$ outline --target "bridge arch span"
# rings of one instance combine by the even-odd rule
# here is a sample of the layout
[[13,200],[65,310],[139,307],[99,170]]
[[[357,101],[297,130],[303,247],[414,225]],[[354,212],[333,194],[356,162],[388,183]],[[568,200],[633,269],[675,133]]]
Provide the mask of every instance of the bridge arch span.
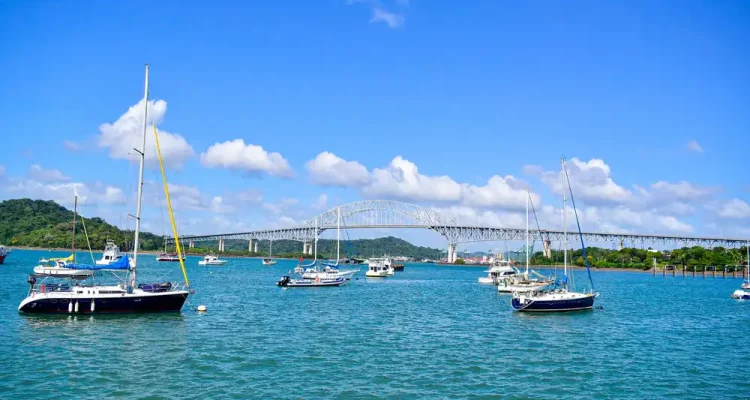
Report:
[[432,209],[405,202],[390,200],[362,200],[331,208],[305,223],[307,227],[313,228],[317,225],[319,230],[335,229],[337,226],[339,211],[341,216],[341,226],[374,227],[414,227],[434,229],[438,227],[448,227],[457,225],[454,219],[444,215]]

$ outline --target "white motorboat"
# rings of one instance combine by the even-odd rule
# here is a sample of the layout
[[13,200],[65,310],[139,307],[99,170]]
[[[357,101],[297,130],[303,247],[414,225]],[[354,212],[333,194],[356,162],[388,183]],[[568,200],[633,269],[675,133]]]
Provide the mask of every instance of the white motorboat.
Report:
[[[382,257],[378,258],[372,258],[368,259],[368,265],[371,266],[376,265],[379,269],[381,265],[385,268],[386,272],[386,276],[394,276],[395,271],[392,265],[392,260],[387,257]],[[374,277],[376,275],[369,275]],[[367,270],[370,271],[370,269]]]
[[507,265],[507,263],[497,263],[490,268],[490,269],[486,271],[489,274],[485,277],[481,277],[477,279],[480,284],[492,284],[497,285],[504,279],[517,277],[521,275],[521,273],[517,268]]
[[199,261],[197,265],[208,266],[219,266],[223,265],[228,261],[226,260],[222,260],[218,258],[219,257],[214,254],[209,254],[205,256],[204,256],[203,260]]
[[329,279],[317,277],[314,279],[292,279],[288,276],[283,276],[279,282],[276,284],[281,287],[287,287],[291,288],[298,287],[331,287],[340,286],[346,282],[346,278],[340,277],[333,279]]
[[368,263],[369,266],[366,272],[366,277],[384,277],[393,276],[392,269],[388,267],[385,263],[383,259],[370,259]]
[[96,261],[96,265],[108,265],[113,263],[119,260],[123,255],[120,251],[119,247],[111,240],[107,240],[103,254],[101,259]]
[[313,279],[317,278],[326,279],[335,279],[341,277],[349,281],[355,273],[356,274],[360,270],[340,270],[334,266],[330,265],[323,264],[323,270],[319,269],[317,265],[311,267],[304,270],[301,274],[303,279]]
[[271,258],[263,258],[262,260],[262,264],[265,265],[274,265],[278,262],[275,259]]

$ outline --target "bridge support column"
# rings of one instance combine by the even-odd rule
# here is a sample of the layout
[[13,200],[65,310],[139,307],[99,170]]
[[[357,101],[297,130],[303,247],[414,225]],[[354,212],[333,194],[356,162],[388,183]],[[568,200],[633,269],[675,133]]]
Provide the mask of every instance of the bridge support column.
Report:
[[453,243],[449,243],[448,250],[448,260],[446,260],[450,263],[454,263],[457,259],[457,244]]
[[225,247],[225,243],[223,238],[221,239],[219,239],[218,248],[219,246],[219,252],[224,252]]
[[255,241],[255,239],[250,238],[248,241],[248,252],[253,252],[253,245]]
[[254,244],[254,248],[253,252],[256,253],[258,253],[259,241],[260,240],[256,240]]
[[189,241],[189,248],[192,248],[190,249],[194,248],[194,241],[190,240],[192,241]]
[[623,249],[623,242],[621,239],[618,243],[618,251],[624,250]]
[[544,252],[544,256],[548,258],[552,258],[551,243],[551,241],[547,239],[546,238],[543,242]]

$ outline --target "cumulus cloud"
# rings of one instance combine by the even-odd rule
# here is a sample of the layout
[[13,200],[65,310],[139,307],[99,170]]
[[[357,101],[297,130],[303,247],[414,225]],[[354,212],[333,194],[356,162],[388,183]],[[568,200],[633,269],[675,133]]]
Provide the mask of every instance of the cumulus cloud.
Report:
[[82,205],[116,205],[125,204],[126,200],[124,192],[119,188],[113,186],[95,185],[91,187],[83,183],[76,182],[60,183],[46,183],[30,179],[13,179],[5,188],[6,192],[17,197],[27,197],[33,199],[48,200],[52,200],[60,204],[68,205],[72,205],[76,194],[78,195],[78,203]]
[[[571,185],[576,198],[601,203],[619,203],[633,201],[633,192],[615,183],[611,176],[611,169],[602,159],[591,159],[587,163],[576,158],[572,158],[566,164]],[[540,166],[528,165],[524,167],[525,173],[536,176],[555,193],[562,195],[562,175],[560,171],[545,171]],[[568,188],[564,188],[567,193]]]
[[428,176],[421,174],[415,164],[398,156],[392,160],[386,168],[373,170],[370,182],[362,191],[371,196],[384,196],[403,200],[424,201],[449,201],[458,202],[461,197],[461,186],[448,176]]
[[71,178],[65,175],[60,171],[56,169],[46,169],[37,164],[32,164],[29,169],[28,174],[28,178],[42,182],[66,182],[71,180]]
[[251,144],[246,144],[242,138],[220,143],[216,143],[208,148],[206,152],[202,153],[200,157],[201,163],[205,166],[215,168],[223,168],[243,171],[253,173],[267,173],[273,176],[286,177],[293,177],[293,172],[288,163],[279,153],[275,152],[269,153],[260,146]]
[[[110,158],[119,159],[137,160],[138,156],[134,148],[140,149],[142,141],[143,127],[144,99],[132,106],[114,122],[100,125],[99,130],[98,143],[100,147],[109,149]],[[162,158],[166,167],[181,168],[185,161],[195,154],[193,149],[181,135],[159,130],[159,138]],[[148,120],[149,130],[146,134],[146,144],[145,159],[151,165],[156,165],[158,161],[154,136],[150,125],[158,125],[163,122],[167,109],[167,104],[165,100],[148,101]]]
[[[518,209],[525,208],[527,197],[526,189],[528,185],[509,175],[505,177],[495,175],[488,180],[487,184],[483,186],[479,186],[464,184],[462,186],[461,201],[464,205],[488,208],[503,208]],[[530,197],[533,204],[540,205],[540,197],[536,194],[530,193]]]
[[372,16],[369,22],[374,23],[383,22],[391,28],[398,28],[404,25],[404,18],[402,15],[388,11],[382,8],[376,7],[372,9]]
[[750,205],[742,199],[734,198],[727,201],[719,201],[706,205],[708,209],[716,213],[719,217],[731,219],[741,219],[750,218]]
[[209,208],[212,212],[225,214],[226,213],[234,213],[236,209],[234,206],[226,204],[221,196],[214,196],[211,201]]
[[697,141],[693,140],[690,140],[687,144],[687,149],[694,152],[703,153],[704,151]]
[[313,159],[307,162],[306,165],[311,181],[316,184],[330,186],[352,187],[365,185],[369,182],[370,178],[367,168],[355,161],[347,161],[329,152],[322,152]]

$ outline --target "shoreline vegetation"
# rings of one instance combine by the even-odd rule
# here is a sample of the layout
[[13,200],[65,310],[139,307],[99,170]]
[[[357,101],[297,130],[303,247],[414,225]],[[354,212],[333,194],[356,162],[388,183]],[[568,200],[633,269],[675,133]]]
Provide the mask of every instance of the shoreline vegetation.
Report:
[[[679,271],[735,271],[747,264],[745,247],[733,248],[714,247],[710,249],[695,246],[665,251],[650,249],[626,248],[617,250],[594,247],[587,247],[588,262],[592,269],[603,271],[616,270],[653,271],[654,266],[658,271],[675,269]],[[73,212],[52,201],[24,199],[0,201],[0,243],[12,248],[54,251],[70,251],[73,228]],[[444,257],[444,250],[414,245],[404,240],[390,236],[376,239],[357,239],[350,241],[342,241],[341,257],[366,258],[386,255],[407,257],[415,260],[439,260]],[[122,230],[97,217],[89,218],[79,214],[75,238],[79,253],[88,253],[87,238],[83,231],[83,221],[86,227],[92,250],[100,254],[108,240],[114,241],[123,252],[128,252],[132,244],[133,231]],[[224,240],[225,252],[218,252],[218,241],[197,242],[191,249],[187,240],[180,240],[184,254],[201,256],[213,252],[225,258],[246,257],[269,257],[269,240],[256,241],[258,252],[248,251],[248,240]],[[273,241],[273,257],[279,259],[313,259],[312,255],[302,254],[302,243],[290,240]],[[539,250],[531,254],[530,264],[537,269],[563,265],[563,250],[552,250],[550,259]],[[140,252],[144,254],[157,254],[164,251],[164,237],[141,231],[141,243]],[[336,241],[331,239],[320,239],[317,247],[319,259],[336,258]],[[582,251],[578,249],[568,251],[568,264],[572,267],[585,267]],[[458,259],[453,265],[484,267],[488,265],[466,263],[463,259]],[[519,260],[526,256],[515,252],[515,259]],[[481,256],[486,253],[474,253],[469,256]],[[176,252],[173,246],[166,252]]]

